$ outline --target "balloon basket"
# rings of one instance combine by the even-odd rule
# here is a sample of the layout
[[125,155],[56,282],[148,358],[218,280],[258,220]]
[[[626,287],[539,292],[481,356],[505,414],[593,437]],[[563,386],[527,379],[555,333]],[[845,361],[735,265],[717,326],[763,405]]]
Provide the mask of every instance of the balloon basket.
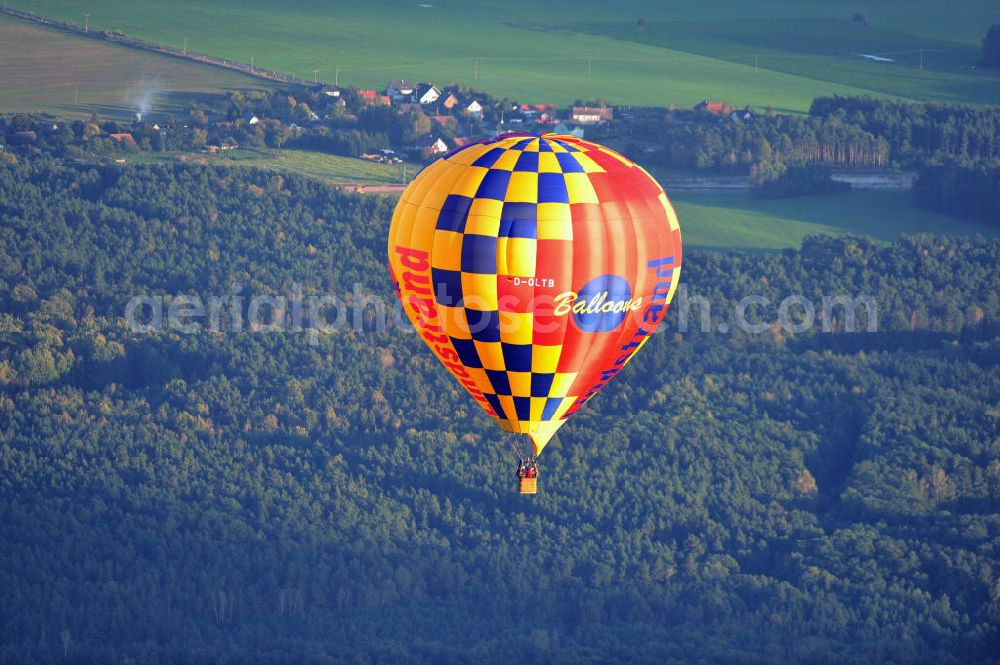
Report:
[[524,478],[519,478],[519,494],[537,494],[537,477],[530,478],[526,477]]

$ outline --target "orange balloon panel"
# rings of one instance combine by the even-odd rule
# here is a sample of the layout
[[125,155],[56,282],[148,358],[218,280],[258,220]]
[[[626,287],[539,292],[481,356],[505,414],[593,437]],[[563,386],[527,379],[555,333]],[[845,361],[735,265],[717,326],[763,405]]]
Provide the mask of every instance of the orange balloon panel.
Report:
[[406,313],[430,348],[480,405],[504,430],[530,435],[537,455],[563,422],[613,378],[662,322],[677,285],[681,263],[681,239],[677,218],[663,190],[645,170],[614,151],[569,135],[514,133],[474,143],[447,154],[424,169],[405,190],[395,210],[389,235],[388,256],[394,283]]

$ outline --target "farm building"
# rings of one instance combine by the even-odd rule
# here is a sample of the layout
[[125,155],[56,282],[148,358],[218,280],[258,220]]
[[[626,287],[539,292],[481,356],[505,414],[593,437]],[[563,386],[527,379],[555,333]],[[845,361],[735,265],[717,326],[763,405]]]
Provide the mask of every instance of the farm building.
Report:
[[597,107],[577,106],[573,106],[571,118],[573,122],[580,124],[593,124],[610,121],[614,119],[614,111],[612,107],[604,106]]

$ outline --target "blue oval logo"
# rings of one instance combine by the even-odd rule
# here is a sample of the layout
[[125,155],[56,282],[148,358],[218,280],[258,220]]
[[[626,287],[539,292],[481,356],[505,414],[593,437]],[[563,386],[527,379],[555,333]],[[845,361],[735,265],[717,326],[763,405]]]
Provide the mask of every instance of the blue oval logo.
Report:
[[622,277],[617,275],[603,275],[593,279],[583,286],[572,300],[571,309],[576,326],[583,332],[610,332],[620,327],[628,312],[637,307],[641,303],[633,303],[630,284]]

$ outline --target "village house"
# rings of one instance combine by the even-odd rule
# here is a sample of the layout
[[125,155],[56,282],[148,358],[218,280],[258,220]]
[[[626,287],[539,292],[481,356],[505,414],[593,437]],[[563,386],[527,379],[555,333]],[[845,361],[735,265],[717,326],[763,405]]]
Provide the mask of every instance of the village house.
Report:
[[400,100],[411,97],[414,93],[414,86],[405,80],[398,80],[389,83],[386,90],[387,95],[394,100]]
[[704,110],[713,115],[720,116],[726,115],[726,104],[721,102],[714,103],[707,100],[705,100],[694,106],[694,111]]
[[428,142],[423,145],[422,152],[434,155],[442,154],[450,150],[447,144],[441,137],[432,137]]
[[580,124],[595,124],[610,121],[614,119],[614,112],[612,107],[604,106],[597,107],[579,106],[573,106],[572,111],[571,118],[573,122]]
[[555,106],[551,104],[522,104],[519,109],[524,115],[531,117],[543,113],[555,114],[556,110]]
[[472,99],[464,104],[464,111],[468,113],[477,119],[481,120],[483,116],[483,107],[477,100]]
[[370,105],[376,105],[380,104],[385,105],[391,105],[391,98],[387,95],[379,95],[377,91],[373,89],[363,89],[358,91],[358,93],[364,103]]
[[137,145],[131,133],[112,133],[108,135],[112,139],[117,143],[121,143],[125,145],[135,146]]
[[416,88],[413,94],[414,99],[418,104],[423,105],[433,104],[439,99],[441,92],[435,85],[428,83],[419,83]]
[[526,119],[541,125],[555,124],[557,122],[556,107],[551,104],[522,104],[517,111]]
[[754,116],[749,107],[748,106],[741,110],[735,110],[730,114],[730,118],[735,122],[742,123],[750,123],[754,121]]
[[440,99],[440,103],[443,108],[447,110],[451,110],[459,104],[459,99],[455,92],[450,91],[446,91],[446,94],[444,94],[443,99]]
[[339,86],[323,84],[314,89],[315,93],[320,95],[330,97],[337,98],[341,97],[342,90]]

